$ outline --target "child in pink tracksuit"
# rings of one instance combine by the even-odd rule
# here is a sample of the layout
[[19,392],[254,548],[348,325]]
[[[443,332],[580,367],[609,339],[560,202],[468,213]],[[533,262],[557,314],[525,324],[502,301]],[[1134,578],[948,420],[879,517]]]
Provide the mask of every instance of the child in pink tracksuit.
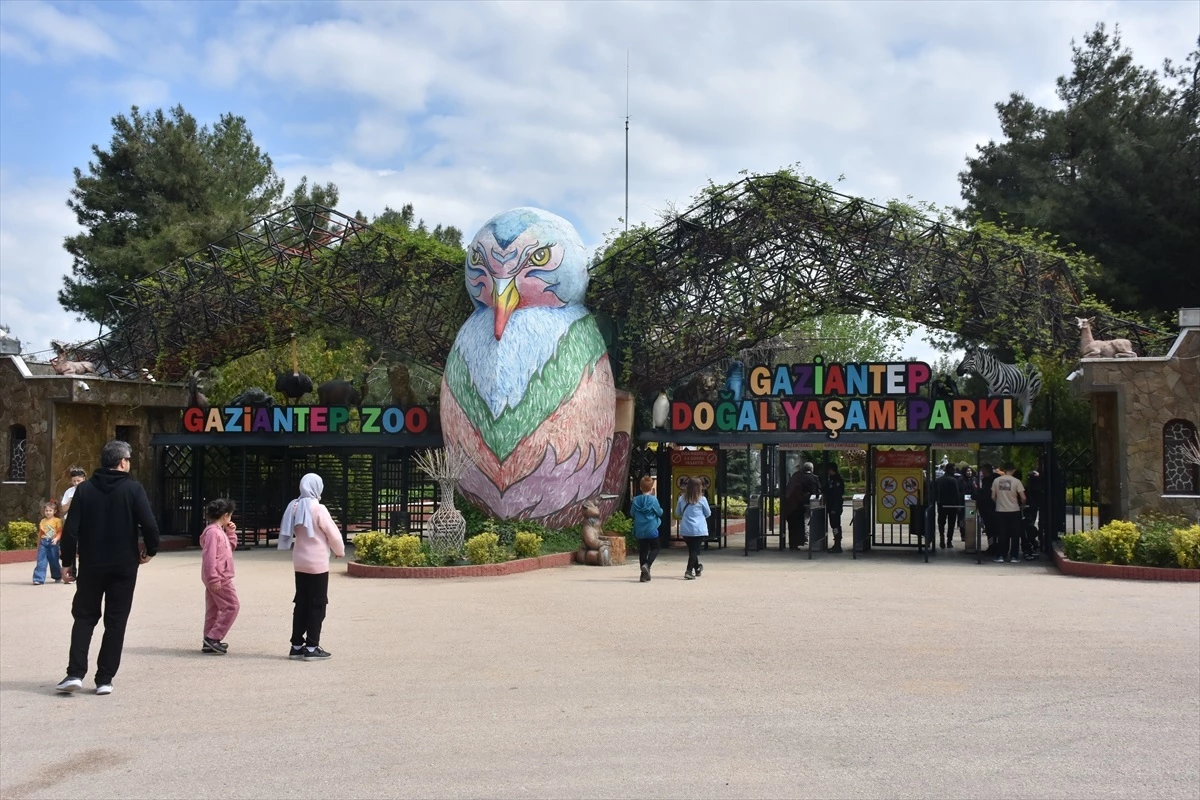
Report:
[[206,506],[205,513],[208,523],[200,538],[202,550],[202,580],[205,586],[206,604],[202,652],[208,654],[225,654],[229,647],[223,640],[237,618],[240,606],[233,580],[234,576],[233,550],[236,544],[236,528],[232,522],[232,513],[236,510],[233,501],[228,499],[215,499]]

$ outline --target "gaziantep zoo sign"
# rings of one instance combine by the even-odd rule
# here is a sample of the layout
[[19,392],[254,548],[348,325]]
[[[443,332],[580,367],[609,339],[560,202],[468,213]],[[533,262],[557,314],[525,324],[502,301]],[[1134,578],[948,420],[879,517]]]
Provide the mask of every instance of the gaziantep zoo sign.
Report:
[[690,430],[731,432],[738,431],[826,432],[830,439],[849,432],[997,430],[1012,430],[1015,425],[1013,397],[968,398],[920,396],[921,389],[931,384],[932,368],[925,362],[901,362],[827,363],[819,356],[810,363],[751,366],[746,373],[749,399],[738,398],[728,389],[717,402],[672,402],[669,427],[673,432]]
[[414,406],[405,409],[398,407],[296,406],[280,407],[256,406],[213,408],[206,409],[194,406],[184,410],[183,427],[187,433],[295,433],[324,434],[328,433],[395,434],[401,433],[420,434],[426,430],[430,416],[425,408]]

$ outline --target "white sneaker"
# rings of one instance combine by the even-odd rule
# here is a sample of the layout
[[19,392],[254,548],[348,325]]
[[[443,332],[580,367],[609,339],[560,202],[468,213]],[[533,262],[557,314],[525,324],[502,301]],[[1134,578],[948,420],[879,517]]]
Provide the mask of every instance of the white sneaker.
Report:
[[1002,556],[1001,556],[994,559],[992,563],[1006,563],[1006,559]]
[[110,695],[113,691],[113,684],[102,684],[97,686],[95,693],[97,695]]
[[72,693],[82,688],[83,684],[81,678],[65,677],[55,688],[57,691],[65,693]]

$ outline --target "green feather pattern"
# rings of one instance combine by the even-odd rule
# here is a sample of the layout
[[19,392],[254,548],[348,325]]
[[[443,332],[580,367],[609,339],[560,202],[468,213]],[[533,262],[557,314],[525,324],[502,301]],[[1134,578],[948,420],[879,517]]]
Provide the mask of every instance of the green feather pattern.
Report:
[[456,349],[451,351],[445,371],[447,385],[467,417],[477,428],[492,453],[502,462],[543,422],[564,402],[572,396],[586,368],[590,370],[606,351],[605,343],[590,313],[575,321],[559,341],[555,353],[531,380],[518,406],[507,408],[496,418],[471,380],[468,366]]

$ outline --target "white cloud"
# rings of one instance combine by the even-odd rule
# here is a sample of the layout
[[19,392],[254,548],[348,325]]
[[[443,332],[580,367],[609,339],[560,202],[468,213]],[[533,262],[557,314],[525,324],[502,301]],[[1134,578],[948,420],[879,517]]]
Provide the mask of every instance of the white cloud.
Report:
[[[219,91],[222,107],[250,117],[258,141],[271,151],[270,131],[290,139],[272,155],[290,186],[302,175],[340,185],[343,210],[375,213],[410,201],[429,223],[454,224],[470,236],[491,214],[516,204],[542,205],[575,221],[588,245],[598,247],[624,211],[625,52],[631,60],[630,213],[633,222],[653,222],[670,203],[682,208],[707,181],[733,181],[741,170],[764,172],[797,163],[820,180],[837,182],[839,190],[879,200],[910,197],[944,206],[960,202],[957,175],[974,146],[1000,134],[993,105],[1015,90],[1040,103],[1054,103],[1054,78],[1069,69],[1070,39],[1081,40],[1097,21],[1118,22],[1141,64],[1157,67],[1165,55],[1181,59],[1195,45],[1198,24],[1193,2],[955,3],[607,3],[403,4],[368,2],[324,5],[246,4],[176,20],[158,4],[134,25],[110,16],[92,48],[103,52],[119,41],[131,69],[117,84],[149,106],[191,81]],[[8,3],[0,46],[17,56],[49,41],[33,22],[11,23]],[[49,249],[60,252],[58,232]]]
[[65,205],[70,182],[53,180],[15,180],[8,173],[0,171],[0,275],[0,322],[10,328],[13,335],[21,340],[26,352],[48,349],[50,340],[81,341],[96,338],[100,328],[93,322],[80,322],[58,305],[56,292],[62,287],[62,277],[70,273],[71,258],[62,247],[63,238],[78,231],[73,214]]
[[9,27],[8,36],[16,37],[11,28],[21,29],[27,37],[24,46],[19,46],[10,51],[31,61],[46,59],[54,61],[68,61],[79,55],[88,56],[115,56],[118,49],[112,38],[97,24],[80,16],[68,15],[46,2],[5,3],[4,24]]

